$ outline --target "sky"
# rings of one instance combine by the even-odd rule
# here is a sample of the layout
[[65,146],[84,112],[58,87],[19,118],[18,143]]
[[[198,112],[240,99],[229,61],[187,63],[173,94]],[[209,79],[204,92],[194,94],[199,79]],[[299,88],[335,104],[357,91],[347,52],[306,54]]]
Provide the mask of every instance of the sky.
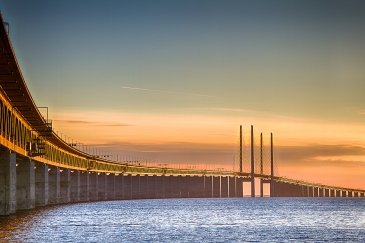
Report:
[[250,124],[255,126],[255,143],[257,148],[259,132],[264,133],[264,144],[268,145],[270,132],[274,132],[275,158],[278,175],[328,184],[365,189],[365,47],[365,2],[352,0],[342,1],[245,1],[223,0],[189,1],[46,1],[0,0],[1,13],[10,26],[10,37],[25,79],[37,106],[48,106],[54,129],[71,141],[92,145],[105,154],[118,154],[120,159],[152,160],[156,163],[172,163],[199,167],[238,169],[239,124],[244,126],[245,161],[244,168],[249,169],[248,149]]

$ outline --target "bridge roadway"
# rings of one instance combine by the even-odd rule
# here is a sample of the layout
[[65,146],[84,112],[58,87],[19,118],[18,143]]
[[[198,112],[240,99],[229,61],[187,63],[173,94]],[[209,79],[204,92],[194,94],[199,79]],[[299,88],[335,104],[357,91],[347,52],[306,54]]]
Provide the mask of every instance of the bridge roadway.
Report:
[[259,178],[262,184],[269,183],[271,196],[292,196],[309,197],[313,196],[340,197],[364,197],[365,191],[347,188],[340,188],[298,181],[270,175],[254,174],[230,171],[197,170],[154,167],[132,165],[95,157],[71,146],[57,135],[52,129],[52,124],[42,116],[33,99],[27,87],[19,66],[6,29],[1,15],[0,36],[0,165],[0,215],[8,215],[20,210],[53,204],[102,200],[157,198],[205,197],[243,197],[243,183],[254,183],[253,177]]

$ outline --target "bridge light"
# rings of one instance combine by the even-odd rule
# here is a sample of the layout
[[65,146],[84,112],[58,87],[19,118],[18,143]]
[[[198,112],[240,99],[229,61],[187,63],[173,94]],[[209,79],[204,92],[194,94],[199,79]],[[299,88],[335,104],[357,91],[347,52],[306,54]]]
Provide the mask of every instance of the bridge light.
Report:
[[61,168],[60,170],[61,174],[63,171]]
[[16,167],[20,166],[18,165],[20,164],[16,163]]
[[51,171],[50,167],[49,169],[48,167],[48,172]]

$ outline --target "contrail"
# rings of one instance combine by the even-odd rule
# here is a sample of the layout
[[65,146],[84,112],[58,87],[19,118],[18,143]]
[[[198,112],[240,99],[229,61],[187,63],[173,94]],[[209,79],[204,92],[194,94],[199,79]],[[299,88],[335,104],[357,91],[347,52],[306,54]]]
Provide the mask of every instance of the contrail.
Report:
[[151,92],[165,93],[170,94],[190,95],[194,96],[207,97],[215,97],[217,96],[205,95],[207,94],[194,93],[180,92],[164,90],[153,89],[149,89],[136,87],[123,86],[120,88],[124,89],[135,90]]

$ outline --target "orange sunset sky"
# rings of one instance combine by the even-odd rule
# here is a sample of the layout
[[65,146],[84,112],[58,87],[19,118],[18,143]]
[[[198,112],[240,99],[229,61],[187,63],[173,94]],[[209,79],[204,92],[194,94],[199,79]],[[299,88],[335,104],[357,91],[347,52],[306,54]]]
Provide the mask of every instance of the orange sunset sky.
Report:
[[[238,170],[239,124],[244,127],[244,169],[249,170],[249,131],[251,123],[255,128],[255,144],[258,145],[259,133],[263,132],[267,146],[270,132],[274,133],[276,171],[277,175],[327,184],[365,189],[365,49],[363,45],[365,41],[365,3],[361,1],[130,1],[86,1],[17,1],[0,1],[0,9],[5,19],[10,25],[10,37],[26,82],[38,106],[47,106],[56,131],[69,142],[87,144],[90,152],[114,156],[121,160],[136,160],[213,169],[221,168]],[[269,151],[265,150],[265,164]]]

